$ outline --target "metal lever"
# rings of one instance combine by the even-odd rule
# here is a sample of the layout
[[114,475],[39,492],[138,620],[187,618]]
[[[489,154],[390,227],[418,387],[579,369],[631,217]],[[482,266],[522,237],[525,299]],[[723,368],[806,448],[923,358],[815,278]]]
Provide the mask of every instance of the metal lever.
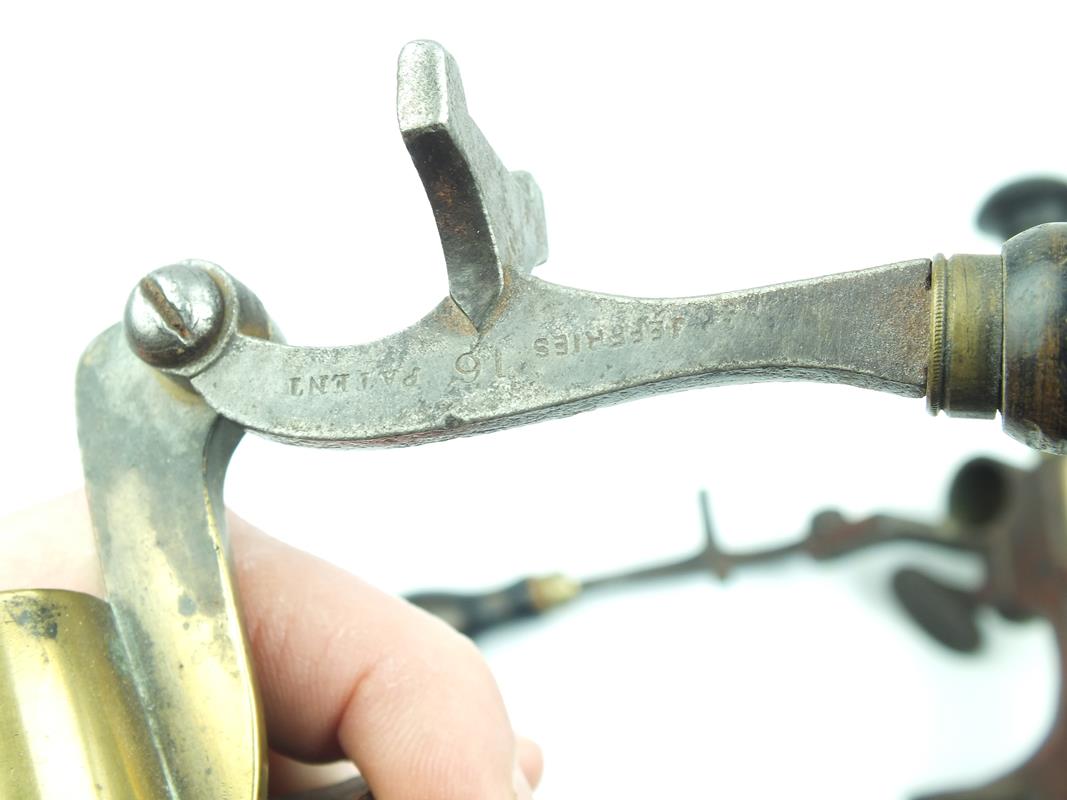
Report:
[[527,272],[547,259],[547,239],[541,193],[530,174],[523,172],[508,172],[468,114],[458,68],[453,58],[437,43],[418,40],[405,46],[399,58],[397,102],[398,118],[404,141],[421,177],[436,220],[446,260],[451,297],[477,329],[483,327],[504,291],[506,269]]
[[[329,349],[285,345],[255,296],[216,265],[197,261],[166,267],[141,280],[129,298],[124,320],[90,343],[79,366],[76,401],[87,488],[108,603],[51,592],[5,592],[0,601],[17,622],[4,628],[0,648],[26,656],[0,687],[27,723],[19,736],[0,739],[3,779],[23,796],[48,800],[99,791],[165,798],[262,798],[266,792],[264,727],[230,569],[221,493],[228,461],[245,428],[291,443],[325,446],[407,445],[504,428],[664,391],[730,382],[801,379],[851,384],[911,397],[927,396],[932,411],[991,417],[999,410],[1010,434],[1034,447],[1062,453],[1067,439],[1067,225],[1041,226],[1011,239],[1001,255],[922,259],[811,280],[705,297],[668,299],[614,297],[552,285],[528,273],[547,253],[539,195],[529,177],[506,171],[467,115],[457,69],[440,45],[419,41],[401,54],[398,118],[433,207],[446,257],[451,295],[409,329],[369,344]],[[69,675],[63,665],[78,662],[79,642],[65,633],[76,622],[105,644],[98,666],[122,692],[107,734],[86,726],[85,711],[105,703],[90,673]],[[52,773],[55,782],[43,787],[24,752],[56,753],[59,741],[84,769]],[[318,797],[354,796],[364,788],[350,783]]]
[[547,252],[540,194],[528,174],[507,172],[467,113],[457,67],[442,47],[429,41],[406,46],[399,62],[398,114],[404,138],[430,198],[446,257],[451,296],[411,328],[369,344],[324,348],[287,346],[262,328],[248,330],[233,320],[264,318],[255,298],[214,265],[195,261],[162,269],[140,283],[127,308],[126,333],[135,351],[150,363],[189,382],[215,411],[246,428],[286,442],[324,446],[381,446],[414,444],[504,428],[655,393],[715,384],[772,380],[807,380],[842,383],[913,397],[927,396],[930,411],[991,418],[1000,410],[1008,433],[1034,447],[1061,453],[1067,434],[1067,298],[1062,270],[1067,261],[1067,226],[1041,226],[1010,240],[1001,256],[935,257],[740,292],[676,299],[614,297],[555,285],[528,274]]

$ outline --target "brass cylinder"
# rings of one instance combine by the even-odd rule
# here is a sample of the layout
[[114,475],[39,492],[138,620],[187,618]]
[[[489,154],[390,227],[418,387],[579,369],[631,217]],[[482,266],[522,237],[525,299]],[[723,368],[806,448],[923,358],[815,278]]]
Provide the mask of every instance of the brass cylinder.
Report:
[[0,593],[0,732],[0,797],[22,800],[73,800],[77,798],[107,798],[111,800],[154,800],[169,796],[139,701],[122,667],[122,658],[109,607],[103,600],[79,593],[56,590],[35,590]]
[[954,417],[993,418],[1000,406],[1001,388],[1003,321],[1003,268],[1000,256],[955,255],[946,260],[940,256],[934,259],[931,272],[931,350],[929,362],[927,401],[929,410],[934,414],[941,410]]

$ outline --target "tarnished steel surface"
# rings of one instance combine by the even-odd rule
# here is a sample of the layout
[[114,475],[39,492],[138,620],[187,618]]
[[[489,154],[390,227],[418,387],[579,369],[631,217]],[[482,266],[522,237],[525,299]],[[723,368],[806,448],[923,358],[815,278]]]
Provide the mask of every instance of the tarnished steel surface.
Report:
[[192,264],[177,264],[154,271],[141,280],[131,293],[124,314],[124,327],[129,343],[141,359],[156,367],[173,367],[197,359],[210,347],[221,332],[226,310],[223,292],[208,272]]
[[160,761],[168,798],[216,798],[255,800],[266,795],[263,726],[228,560],[221,491],[225,468],[243,431],[205,404],[199,396],[140,361],[130,349],[120,325],[97,337],[84,354],[77,375],[78,424],[89,503],[106,590],[130,678],[145,712],[150,739]]
[[429,41],[409,42],[399,57],[397,104],[398,119],[403,138],[424,185],[436,221],[446,261],[451,297],[474,325],[481,328],[504,291],[506,267],[526,272],[547,259],[547,239],[541,193],[530,174],[523,172],[508,172],[467,112],[465,96],[456,62],[439,44]]
[[373,343],[351,347],[299,348],[234,335],[221,356],[192,382],[212,407],[245,427],[278,439],[317,445],[402,445],[455,437],[573,413],[658,392],[729,382],[796,379],[845,383],[919,398],[925,391],[928,346],[928,260],[916,260],[850,273],[716,296],[659,300],[608,296],[554,285],[532,276],[509,272],[509,284],[496,315],[479,334],[449,298],[413,328]]

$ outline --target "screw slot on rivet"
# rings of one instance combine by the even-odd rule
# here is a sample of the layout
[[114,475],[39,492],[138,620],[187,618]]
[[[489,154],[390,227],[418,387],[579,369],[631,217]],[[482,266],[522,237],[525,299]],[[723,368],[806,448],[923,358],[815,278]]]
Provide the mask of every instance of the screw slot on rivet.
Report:
[[223,294],[211,275],[201,267],[188,264],[177,264],[154,271],[140,281],[131,294],[127,303],[124,318],[126,336],[134,352],[148,364],[162,368],[180,367],[191,362],[208,350],[215,341],[223,327],[224,309]]

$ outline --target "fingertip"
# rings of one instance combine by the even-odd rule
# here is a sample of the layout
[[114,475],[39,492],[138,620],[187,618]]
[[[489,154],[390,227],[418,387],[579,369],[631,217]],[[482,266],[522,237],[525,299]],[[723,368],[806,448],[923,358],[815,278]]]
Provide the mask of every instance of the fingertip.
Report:
[[523,737],[517,737],[517,761],[523,775],[531,788],[537,788],[541,781],[543,775],[544,765],[543,750],[533,741]]

